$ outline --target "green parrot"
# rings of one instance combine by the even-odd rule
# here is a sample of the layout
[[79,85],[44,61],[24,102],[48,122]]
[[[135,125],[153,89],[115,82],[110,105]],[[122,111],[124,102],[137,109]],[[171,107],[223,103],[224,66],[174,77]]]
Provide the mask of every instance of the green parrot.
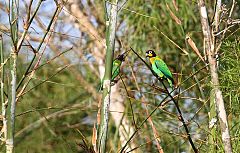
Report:
[[[117,57],[117,58],[114,59],[112,69],[112,74],[111,83],[115,83],[117,81],[113,80],[119,75],[122,62],[126,59],[125,58],[129,52],[128,50],[127,52],[125,52]],[[103,82],[101,79],[101,84],[99,90],[99,91],[103,89]]]
[[161,58],[157,56],[153,50],[149,50],[147,51],[146,52],[146,57],[149,57],[150,62],[152,66],[152,70],[161,78],[163,78],[167,79],[168,82],[171,88],[172,87],[173,89],[174,81],[172,74],[169,69],[165,63]]
[[112,76],[111,81],[115,81],[113,80],[118,76],[120,72],[120,68],[122,63],[124,60],[124,54],[119,55],[115,60],[114,58],[112,69]]

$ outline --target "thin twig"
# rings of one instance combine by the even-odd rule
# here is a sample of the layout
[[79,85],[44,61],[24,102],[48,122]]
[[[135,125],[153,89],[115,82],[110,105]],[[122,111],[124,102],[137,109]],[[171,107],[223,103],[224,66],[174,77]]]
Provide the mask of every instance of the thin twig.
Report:
[[[167,88],[162,79],[163,78],[159,78],[159,77],[146,62],[131,48],[131,49],[138,57],[139,58],[140,58],[143,63],[147,66],[150,71],[151,69],[152,74],[161,82],[167,92],[168,95],[174,103],[176,107],[179,114],[179,119],[182,123],[184,125],[185,131],[186,131],[189,142],[191,144],[192,148],[193,149],[195,153],[199,152],[198,151],[194,144],[189,132],[189,130],[186,123],[184,119],[180,108],[178,104],[178,103],[169,92]],[[170,91],[172,92],[175,90]]]
[[119,74],[120,80],[121,78],[122,83],[124,86],[125,92],[126,90],[128,100],[129,102],[132,115],[132,118],[135,129],[137,128],[136,121],[135,120],[133,108],[131,98],[130,100],[130,96],[128,92],[127,88],[123,79],[122,78],[121,74]]
[[[148,120],[149,123],[152,129],[155,139],[154,139],[156,143],[159,153],[163,153],[163,150],[161,145],[160,144],[160,137],[157,130],[156,131],[156,127],[155,127],[151,117]],[[146,99],[144,95],[143,93],[142,95],[142,93],[139,86],[135,75],[133,71],[133,69],[129,64],[129,66],[131,69],[132,75],[134,79],[137,89],[140,93],[141,97],[141,100],[145,107],[146,114],[148,117],[149,113],[147,106],[147,103],[143,102],[147,100]]]
[[[59,8],[59,5],[55,10],[55,11],[48,26],[44,35],[42,38],[40,43],[37,49],[36,50],[38,53],[47,35],[50,30],[51,27],[55,20],[57,16],[58,14],[59,16],[60,11],[58,10],[61,10],[63,6]],[[24,74],[19,82],[17,86],[17,90],[16,88],[17,91],[27,76],[32,65],[35,60],[36,56],[36,54],[34,54],[34,55]]]
[[49,80],[61,72],[65,69],[69,67],[71,65],[65,65],[65,66],[49,77],[38,84],[28,90],[24,92],[20,92],[17,97],[17,102],[19,98],[27,93],[41,85]]
[[[134,132],[129,138],[127,142],[125,144],[121,149],[120,152],[123,153],[127,145],[132,139],[135,135],[141,128],[144,124],[153,114],[161,105],[163,101],[164,102],[168,97],[167,95],[166,97],[161,100],[161,101],[154,109],[142,122],[137,128]],[[171,93],[174,91],[169,92]]]

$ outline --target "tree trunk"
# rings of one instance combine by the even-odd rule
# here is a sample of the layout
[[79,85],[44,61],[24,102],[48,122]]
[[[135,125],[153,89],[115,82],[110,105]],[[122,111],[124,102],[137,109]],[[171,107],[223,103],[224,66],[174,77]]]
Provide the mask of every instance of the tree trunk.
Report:
[[[78,28],[83,32],[89,35],[89,36],[92,40],[94,42],[95,46],[92,51],[92,54],[96,60],[98,66],[100,77],[101,78],[103,78],[105,69],[104,64],[104,59],[106,44],[106,40],[100,36],[102,35],[91,23],[88,16],[85,15],[82,11],[79,6],[79,1],[77,0],[68,0],[67,4],[65,5],[69,12],[69,13],[65,14],[69,16],[68,20],[75,23],[74,25]],[[118,84],[114,86],[113,86],[111,90],[111,95],[110,99],[111,103],[110,108],[111,112],[110,112],[113,118],[116,127],[119,127],[119,134],[120,140],[122,145],[126,144],[125,143],[128,139],[129,135],[131,135],[134,129],[129,120],[121,113],[121,116],[118,112],[124,112],[125,108],[124,104],[123,103],[125,99],[123,95],[121,95],[118,89]],[[128,147],[132,148],[136,146],[134,143],[130,143]]]
[[105,153],[106,151],[107,135],[108,131],[109,111],[111,87],[112,67],[114,53],[115,45],[115,38],[117,22],[117,11],[118,0],[116,0],[115,4],[111,4],[111,9],[110,13],[109,20],[107,18],[106,24],[107,28],[106,37],[106,47],[107,45],[106,55],[105,72],[103,80],[103,92],[102,96],[101,115],[100,113],[101,119],[100,128],[97,140],[98,140],[98,151],[101,153]]
[[[217,60],[215,56],[215,48],[214,37],[213,33],[209,24],[207,10],[205,4],[203,0],[198,0],[199,12],[200,10],[202,28],[204,39],[204,45],[205,43],[204,49],[206,52],[209,64],[210,70],[211,80],[212,86],[212,90],[214,97],[214,103],[220,125],[221,131],[222,140],[224,145],[224,149],[226,153],[232,153],[231,139],[230,136],[227,119],[226,110],[225,110],[223,98],[222,93],[220,89],[218,74],[217,69]],[[221,6],[221,1],[218,0],[216,7],[217,5],[217,7]],[[215,15],[215,20],[219,19],[218,15],[216,15],[217,13]],[[217,27],[219,23],[215,21]],[[210,104],[211,107],[214,104]]]
[[17,73],[16,75],[17,69],[17,48],[16,48],[18,41],[18,20],[19,14],[18,9],[19,5],[19,1],[17,0],[16,1],[12,0],[13,1],[9,1],[10,18],[11,20],[10,26],[11,32],[12,44],[12,48],[10,58],[9,74],[10,76],[9,85],[8,100],[6,114],[6,133],[6,152],[9,153],[13,153],[14,151],[14,140],[15,124],[15,120],[16,100],[16,85]]

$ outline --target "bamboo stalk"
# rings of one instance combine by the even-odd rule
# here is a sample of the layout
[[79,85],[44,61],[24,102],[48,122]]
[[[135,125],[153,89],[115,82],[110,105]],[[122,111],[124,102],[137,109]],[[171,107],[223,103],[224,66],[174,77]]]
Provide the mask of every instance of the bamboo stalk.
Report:
[[[2,33],[0,36],[0,59],[1,67],[0,71],[1,75],[1,81],[0,79],[1,86],[0,84],[1,89],[0,93],[1,101],[2,113],[1,111],[3,123],[3,129],[7,128],[6,127],[6,109],[4,90],[4,64],[5,66],[4,61],[4,57],[3,46],[3,42]],[[2,132],[4,133],[3,137],[2,137],[4,141],[6,138],[6,133],[4,132],[6,130],[4,130],[2,131],[1,132],[0,137],[2,134]]]
[[[224,144],[224,149],[226,153],[232,153],[231,137],[230,136],[228,125],[227,116],[224,104],[222,93],[219,87],[220,86],[219,81],[217,69],[217,60],[215,57],[216,43],[214,42],[216,39],[211,31],[212,30],[209,24],[207,11],[204,0],[198,0],[198,4],[201,17],[202,30],[204,38],[204,44],[205,44],[204,48],[206,51],[207,56],[209,64],[210,70],[211,79],[213,96],[214,96],[214,100],[211,100],[210,107],[215,105],[215,107],[220,125],[221,132],[223,144]],[[221,4],[221,0],[217,0],[215,18],[214,16],[215,21],[213,29],[214,31],[218,31],[219,23],[219,16]],[[210,116],[211,119],[214,116]]]
[[10,79],[8,95],[8,101],[6,113],[6,123],[7,121],[6,128],[6,152],[9,153],[13,153],[14,151],[14,140],[15,120],[16,100],[16,80],[17,74],[16,76],[17,68],[17,52],[16,48],[18,40],[18,29],[19,5],[19,1],[17,0],[13,0],[9,2],[9,8],[10,12],[9,17],[11,33],[12,42],[12,46],[10,58],[10,68],[9,66],[10,74]]
[[216,127],[217,118],[216,120],[217,115],[215,110],[214,101],[214,94],[213,89],[210,93],[210,104],[209,119],[209,125],[210,133],[208,137],[209,141],[208,139],[209,147],[209,152],[214,152],[218,151],[216,149],[216,144],[215,146],[217,134],[217,125]]
[[114,5],[111,4],[111,8],[110,13],[109,20],[106,21],[107,28],[106,37],[106,47],[107,45],[106,53],[106,57],[105,72],[103,80],[103,94],[102,99],[101,114],[101,119],[100,128],[98,136],[98,152],[103,153],[107,152],[106,151],[107,134],[108,130],[109,111],[110,99],[111,85],[112,65],[114,53],[115,42],[115,38],[117,19],[117,10],[118,0],[116,0]]
[[14,149],[14,138],[15,122],[15,118],[16,100],[16,74],[17,68],[16,70],[17,60],[17,53],[13,51],[12,50],[12,54],[10,60],[10,81],[9,88],[8,101],[6,114],[7,124],[7,129],[6,148],[6,152],[8,153],[12,153]]

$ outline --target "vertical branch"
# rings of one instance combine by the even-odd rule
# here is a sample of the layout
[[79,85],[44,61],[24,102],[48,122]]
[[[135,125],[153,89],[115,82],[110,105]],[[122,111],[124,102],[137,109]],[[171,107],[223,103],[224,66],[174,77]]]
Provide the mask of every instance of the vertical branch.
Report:
[[33,14],[31,18],[30,19],[31,10],[32,0],[30,3],[29,7],[27,20],[24,26],[24,32],[23,32],[21,37],[19,38],[16,48],[16,49],[18,53],[26,36],[29,28],[38,11],[40,7],[42,2],[43,2],[43,0],[39,0],[38,5],[37,3],[37,7]]
[[[0,70],[1,74],[1,78],[0,83],[1,83],[0,87],[1,89],[0,94],[1,100],[2,110],[1,114],[2,112],[3,124],[3,128],[7,127],[6,126],[6,121],[5,117],[6,109],[4,94],[4,60],[3,45],[3,39],[1,33],[0,36],[0,58],[1,68]],[[3,138],[6,139],[6,134],[4,131],[4,135]],[[2,134],[1,132],[1,134],[0,137]]]
[[114,51],[115,42],[115,38],[117,19],[117,10],[118,0],[116,0],[115,4],[111,4],[111,9],[110,13],[109,20],[106,21],[107,30],[106,35],[106,44],[107,48],[106,53],[106,57],[105,72],[103,80],[103,93],[101,111],[101,117],[100,130],[98,136],[98,151],[104,153],[106,149],[107,134],[108,128],[109,113],[110,97],[111,86],[112,66]]
[[214,94],[213,89],[210,93],[210,104],[209,119],[209,125],[210,133],[208,137],[209,141],[208,139],[209,147],[209,152],[214,152],[218,151],[216,149],[216,140],[217,134],[216,136],[217,132],[216,134],[217,129],[216,122],[217,121],[216,116],[217,118],[216,114],[214,102],[215,98],[214,100]]
[[9,7],[10,13],[9,15],[10,29],[12,42],[15,49],[16,50],[17,43],[18,37],[18,29],[17,31],[18,27],[18,7],[19,1],[17,0],[10,0],[9,3]]
[[14,151],[14,138],[15,118],[16,98],[16,75],[17,67],[16,69],[17,63],[17,48],[16,48],[18,40],[18,20],[19,14],[18,10],[19,2],[18,0],[13,0],[9,2],[9,6],[10,14],[9,13],[10,19],[11,36],[12,40],[12,48],[10,58],[10,81],[8,95],[8,104],[6,113],[7,125],[6,130],[8,131],[4,131],[7,133],[6,142],[6,152],[9,153],[15,152]]
[[220,23],[219,24],[220,18],[221,4],[221,0],[217,0],[216,3],[215,9],[214,20],[214,29],[213,29],[215,33],[219,31],[219,27]]
[[[209,114],[209,125],[210,133],[208,137],[209,149],[210,152],[216,152],[216,146],[215,146],[217,134],[217,127],[216,123],[217,119],[216,120],[217,116],[215,109],[215,95],[214,90],[211,90],[210,93],[210,97]],[[213,32],[216,33],[219,31],[219,20],[220,16],[221,0],[217,0],[215,6],[214,22],[213,26],[214,24]],[[216,41],[213,36],[213,44]],[[209,51],[206,47],[205,49],[207,52],[208,53]]]
[[[214,40],[215,38],[211,32],[211,29],[209,24],[207,12],[205,4],[203,0],[198,0],[199,9],[200,11],[202,28],[204,39],[204,44],[205,44],[204,48],[206,51],[207,56],[210,68],[211,81],[212,85],[212,89],[214,97],[214,104],[210,104],[210,106],[216,105],[216,110],[220,125],[221,131],[222,140],[224,145],[224,149],[226,153],[231,153],[232,151],[231,140],[228,125],[226,110],[225,110],[223,98],[222,93],[219,87],[220,86],[219,81],[217,69],[217,60],[215,56],[215,45]],[[215,22],[213,30],[214,29],[215,31],[218,27],[219,23],[219,16],[221,4],[221,0],[218,0],[216,5]]]
[[[228,17],[227,22],[226,22],[224,27],[223,30],[223,34],[222,32],[220,39],[218,36],[219,41],[215,48],[216,48],[215,51],[216,54],[219,50],[221,46],[223,41],[220,40],[223,40],[225,37],[225,35],[228,29],[229,25],[229,24],[232,19],[231,20],[232,15],[236,2],[235,0],[232,0],[232,4]],[[217,7],[219,11],[217,13],[219,14],[215,14],[216,17],[216,15],[218,16],[218,20],[217,23],[219,22],[219,18],[220,14],[219,16],[220,12],[221,2],[220,0],[219,1],[216,5],[216,9],[217,11]],[[214,32],[216,33],[220,31],[219,27],[217,31],[215,30]],[[216,29],[216,25],[218,24],[214,24],[214,25]],[[215,19],[216,21],[216,18]]]
[[12,51],[10,59],[10,80],[9,89],[8,100],[6,116],[7,122],[7,130],[6,147],[7,153],[12,153],[14,148],[14,134],[15,120],[15,116],[16,98],[16,69],[17,53],[16,55],[15,51]]

